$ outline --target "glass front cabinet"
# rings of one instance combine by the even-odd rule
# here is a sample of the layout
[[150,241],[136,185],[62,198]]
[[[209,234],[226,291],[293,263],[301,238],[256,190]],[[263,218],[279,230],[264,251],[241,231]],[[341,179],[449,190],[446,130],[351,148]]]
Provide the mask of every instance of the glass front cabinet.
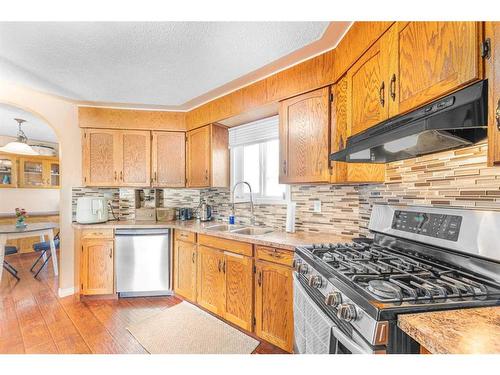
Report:
[[13,188],[17,187],[17,157],[6,154],[0,154],[0,188]]
[[39,158],[21,157],[19,165],[20,175],[19,187],[28,188],[59,188],[60,184],[60,172],[59,161],[55,158]]

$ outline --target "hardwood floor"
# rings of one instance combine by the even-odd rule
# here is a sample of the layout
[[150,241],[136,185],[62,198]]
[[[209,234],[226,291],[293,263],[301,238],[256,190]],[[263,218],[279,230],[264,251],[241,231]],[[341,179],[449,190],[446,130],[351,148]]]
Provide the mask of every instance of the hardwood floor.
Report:
[[[5,258],[18,270],[21,281],[17,282],[5,270],[0,286],[0,354],[30,353],[51,354],[87,354],[91,353],[106,354],[148,354],[139,343],[125,328],[129,324],[146,318],[183,301],[176,297],[151,297],[108,300],[90,300],[80,301],[76,295],[63,298],[57,296],[58,283],[53,274],[51,264],[40,273],[39,280],[34,279],[29,271],[36,254],[16,254]],[[284,353],[282,350],[269,343],[261,341],[254,354]]]

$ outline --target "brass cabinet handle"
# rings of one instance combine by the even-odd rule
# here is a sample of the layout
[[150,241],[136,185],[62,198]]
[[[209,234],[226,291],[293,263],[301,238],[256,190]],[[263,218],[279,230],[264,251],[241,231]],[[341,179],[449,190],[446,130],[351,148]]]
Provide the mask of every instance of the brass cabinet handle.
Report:
[[120,171],[120,180],[123,181],[123,171]]
[[110,248],[109,253],[109,258],[112,259],[112,250],[114,249]]
[[262,285],[262,272],[263,271],[259,270],[258,277],[258,286],[261,287]]
[[271,254],[272,257],[277,258],[279,259],[283,257],[283,255],[279,253],[278,253],[276,249],[273,249],[273,252]]
[[383,80],[379,89],[379,100],[382,107],[384,107],[385,103],[385,98],[384,100],[385,94],[385,84]]
[[283,160],[283,174],[286,175],[287,173],[287,164],[286,160]]
[[117,171],[114,171],[114,179],[116,182],[117,178]]
[[500,98],[497,103],[496,114],[495,116],[496,120],[497,128],[500,132]]
[[394,73],[391,78],[390,85],[390,95],[393,101],[395,101],[396,95],[396,76]]
[[221,270],[221,260],[219,260],[218,263],[218,271],[220,274]]
[[222,269],[223,273],[226,273],[226,263],[225,259],[222,263]]
[[192,263],[195,263],[196,254],[194,251],[192,254]]
[[208,169],[206,169],[205,172],[205,180],[208,181],[209,177],[208,173]]
[[155,170],[154,175],[154,182],[157,182],[157,173]]

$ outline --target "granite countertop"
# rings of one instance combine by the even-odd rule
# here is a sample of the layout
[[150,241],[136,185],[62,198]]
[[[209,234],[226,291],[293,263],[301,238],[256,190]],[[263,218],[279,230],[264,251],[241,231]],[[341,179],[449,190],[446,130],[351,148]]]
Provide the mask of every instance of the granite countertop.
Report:
[[500,354],[500,307],[494,307],[476,308],[403,315],[398,316],[398,326],[405,332],[433,354]]
[[246,235],[234,233],[209,230],[205,227],[220,223],[215,221],[209,222],[199,222],[195,220],[190,221],[173,221],[167,222],[145,221],[109,221],[105,223],[95,224],[85,224],[73,223],[73,227],[77,229],[119,228],[149,228],[147,227],[179,229],[229,239],[266,246],[276,247],[284,249],[293,250],[298,246],[307,244],[328,242],[333,243],[349,241],[350,237],[324,233],[306,232],[289,233],[278,230],[262,235]]

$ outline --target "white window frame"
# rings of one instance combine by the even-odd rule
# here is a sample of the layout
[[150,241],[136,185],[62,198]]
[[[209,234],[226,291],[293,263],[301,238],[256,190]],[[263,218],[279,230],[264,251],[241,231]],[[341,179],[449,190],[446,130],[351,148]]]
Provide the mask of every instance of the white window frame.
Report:
[[[259,180],[260,185],[259,188],[259,193],[252,192],[252,195],[254,203],[259,204],[285,204],[290,198],[290,186],[285,184],[285,190],[283,198],[277,197],[270,197],[261,194],[266,191],[265,165],[266,151],[264,145],[265,142],[258,142],[259,146],[259,173],[260,171]],[[242,171],[239,167],[244,163],[241,160],[235,163],[236,158],[241,158],[243,153],[237,151],[242,151],[241,146],[248,146],[253,144],[251,143],[243,145],[231,149],[231,192],[236,182],[243,181]],[[235,197],[234,198],[235,202],[244,202],[249,201],[250,197],[248,187],[244,186],[243,189],[243,194],[238,194],[238,189],[235,193]],[[266,141],[270,141],[274,139],[269,139]]]

